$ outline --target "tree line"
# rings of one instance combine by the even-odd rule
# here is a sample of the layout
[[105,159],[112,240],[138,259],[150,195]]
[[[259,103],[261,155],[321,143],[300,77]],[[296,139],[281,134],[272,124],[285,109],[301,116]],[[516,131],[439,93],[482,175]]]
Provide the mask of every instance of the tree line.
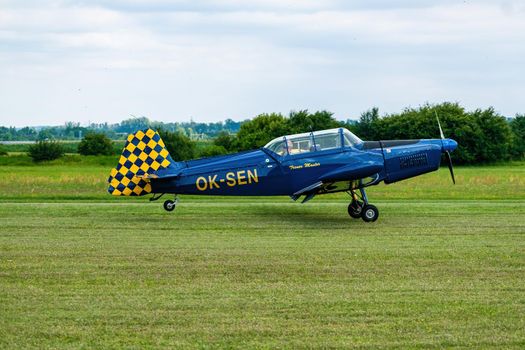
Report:
[[123,139],[130,133],[140,129],[151,128],[183,133],[194,140],[203,139],[209,139],[217,136],[218,132],[225,131],[235,134],[239,130],[241,123],[230,119],[218,122],[202,123],[192,121],[186,122],[178,122],[168,123],[153,121],[145,117],[133,117],[114,124],[102,123],[92,123],[88,126],[81,126],[80,123],[72,122],[68,122],[61,126],[27,127],[20,128],[0,126],[0,141],[29,141],[52,140],[81,140],[84,135],[91,133],[101,133],[114,140]]
[[[407,108],[399,113],[380,115],[378,108],[373,108],[361,114],[359,120],[337,121],[331,112],[323,111],[310,112],[306,110],[293,111],[286,115],[278,113],[262,114],[241,123],[236,133],[226,128],[217,132],[212,142],[199,143],[191,138],[183,130],[168,128],[158,124],[157,128],[172,158],[177,161],[201,157],[207,157],[258,148],[263,146],[272,139],[284,135],[341,127],[346,127],[363,140],[376,140],[440,138],[437,117],[440,121],[445,137],[456,139],[459,145],[453,156],[455,164],[476,164],[525,159],[525,115],[518,115],[514,118],[506,118],[499,114],[492,108],[467,111],[457,103],[446,103],[432,105],[428,104],[415,108]],[[115,151],[111,141],[104,133],[88,132],[83,139],[78,148],[79,153],[84,155],[111,154]],[[58,142],[41,141],[32,147],[33,153],[44,155],[42,160],[47,160],[44,149],[48,143],[53,154],[60,154]],[[139,124],[131,127],[129,133],[134,132],[138,129],[156,126]]]
[[434,105],[428,104],[415,108],[407,108],[399,113],[381,115],[376,107],[364,112],[357,121],[349,120],[345,122],[337,121],[330,112],[322,111],[311,113],[305,111],[291,112],[287,117],[280,114],[263,114],[242,124],[238,133],[234,135],[223,132],[214,141],[215,145],[221,146],[228,152],[240,151],[260,147],[272,139],[282,135],[327,129],[337,127],[346,127],[363,140],[384,140],[434,138],[440,138],[437,117],[439,118],[445,137],[455,139],[459,145],[454,154],[454,161],[459,164],[474,164],[523,159],[525,151],[525,116],[521,115],[508,119],[500,115],[492,108],[467,111],[457,103],[444,103]]
[[363,113],[359,121],[353,128],[356,134],[364,139],[375,140],[433,138],[439,138],[439,130],[435,116],[439,117],[445,137],[455,139],[458,143],[458,147],[453,156],[456,163],[463,164],[472,164],[487,163],[514,159],[519,160],[524,158],[525,146],[525,115],[518,115],[514,118],[506,118],[496,112],[493,108],[479,109],[468,111],[457,103],[443,103],[435,105],[426,104],[417,108],[406,108],[400,113],[380,116],[377,108],[373,108]]

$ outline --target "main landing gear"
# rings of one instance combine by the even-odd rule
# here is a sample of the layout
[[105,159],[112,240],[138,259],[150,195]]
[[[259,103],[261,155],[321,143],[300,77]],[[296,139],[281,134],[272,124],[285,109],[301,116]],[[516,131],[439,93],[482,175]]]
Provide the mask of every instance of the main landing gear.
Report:
[[349,193],[352,198],[352,202],[348,206],[348,214],[353,218],[362,218],[366,222],[372,222],[376,221],[379,215],[379,212],[376,206],[369,204],[364,188],[359,188],[359,195],[355,190],[350,190]]

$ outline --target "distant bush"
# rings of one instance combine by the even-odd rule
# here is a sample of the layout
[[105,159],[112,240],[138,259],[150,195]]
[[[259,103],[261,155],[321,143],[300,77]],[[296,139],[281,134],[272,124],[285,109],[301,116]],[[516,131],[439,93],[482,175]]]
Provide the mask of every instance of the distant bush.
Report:
[[159,130],[159,134],[165,145],[170,155],[175,161],[188,160],[194,158],[196,154],[196,147],[195,142],[192,141],[186,136],[180,132],[172,132],[163,130]]
[[88,133],[82,140],[78,145],[78,152],[82,155],[110,155],[114,152],[113,148],[113,144],[111,140],[104,134],[100,133]]
[[198,156],[202,158],[203,157],[210,157],[227,154],[229,152],[223,146],[211,145],[209,145],[200,150]]
[[6,150],[3,145],[0,144],[0,156],[4,156],[8,154]]
[[53,141],[42,140],[30,146],[28,154],[33,160],[35,162],[47,161],[57,159],[63,156],[65,152],[63,146],[59,142]]

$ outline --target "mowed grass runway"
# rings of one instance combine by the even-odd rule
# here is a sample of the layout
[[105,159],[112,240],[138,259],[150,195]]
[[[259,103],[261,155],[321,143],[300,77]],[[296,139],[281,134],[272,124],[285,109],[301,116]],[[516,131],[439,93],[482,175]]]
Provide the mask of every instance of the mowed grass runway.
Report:
[[[452,188],[446,169],[403,183],[370,189],[370,200],[380,208],[380,220],[372,224],[350,219],[346,213],[347,199],[342,195],[319,197],[304,205],[281,198],[243,198],[183,197],[174,213],[165,213],[160,202],[152,203],[142,200],[112,200],[97,192],[103,189],[107,168],[91,166],[85,173],[74,167],[33,167],[34,181],[28,167],[0,167],[0,173],[19,183],[18,191],[0,184],[0,348],[330,348],[524,348],[525,344],[525,172],[521,165],[512,167],[457,168],[458,185]],[[78,180],[82,191],[69,195],[55,177],[63,177],[66,188]],[[496,193],[482,190],[490,187],[499,189]]]

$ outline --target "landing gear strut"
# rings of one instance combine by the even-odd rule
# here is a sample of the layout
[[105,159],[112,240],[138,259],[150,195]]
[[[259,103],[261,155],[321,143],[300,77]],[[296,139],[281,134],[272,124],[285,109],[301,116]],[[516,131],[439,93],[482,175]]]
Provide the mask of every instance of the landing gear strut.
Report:
[[376,206],[368,203],[368,199],[364,188],[359,188],[359,194],[352,189],[349,192],[352,198],[352,202],[348,205],[348,214],[353,218],[362,218],[366,222],[372,222],[376,221],[379,215],[379,212]]

